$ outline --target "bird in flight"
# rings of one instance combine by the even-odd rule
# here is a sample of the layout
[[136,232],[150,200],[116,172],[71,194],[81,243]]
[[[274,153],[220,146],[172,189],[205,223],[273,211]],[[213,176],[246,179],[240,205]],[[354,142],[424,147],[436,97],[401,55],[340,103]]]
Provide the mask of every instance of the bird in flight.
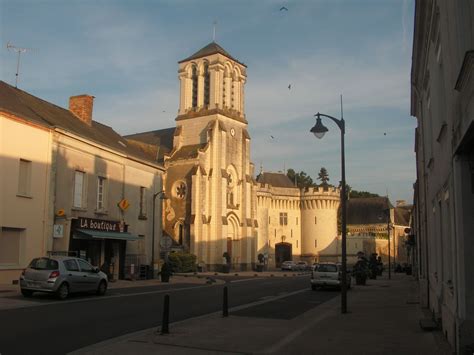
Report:
[[387,135],[385,131],[384,134],[385,137]]
[[280,11],[284,11],[282,10],[288,11],[288,9],[284,6],[283,5],[280,9]]
[[271,138],[274,139],[274,136],[270,135]]
[[289,84],[288,87],[289,91],[291,88],[291,84]]

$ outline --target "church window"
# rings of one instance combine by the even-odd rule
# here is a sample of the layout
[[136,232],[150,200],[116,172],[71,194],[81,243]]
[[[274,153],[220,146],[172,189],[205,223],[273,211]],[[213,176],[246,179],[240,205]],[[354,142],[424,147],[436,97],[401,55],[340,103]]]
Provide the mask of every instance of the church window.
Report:
[[208,63],[205,63],[204,68],[204,105],[207,106],[209,105],[210,101],[210,75],[209,70]]
[[280,225],[287,225],[288,223],[288,217],[287,213],[280,213]]
[[185,199],[187,191],[187,188],[185,182],[181,181],[174,183],[174,188],[173,190],[174,196],[180,199]]
[[195,108],[197,107],[198,98],[197,100],[198,92],[198,80],[197,69],[195,65],[192,68],[192,107]]

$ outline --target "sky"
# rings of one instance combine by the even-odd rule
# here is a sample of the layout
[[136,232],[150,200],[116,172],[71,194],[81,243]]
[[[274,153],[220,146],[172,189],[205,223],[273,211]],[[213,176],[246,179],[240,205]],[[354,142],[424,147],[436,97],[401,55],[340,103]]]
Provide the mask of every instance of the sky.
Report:
[[300,0],[288,1],[266,0],[32,0],[0,0],[0,79],[14,86],[18,54],[6,44],[29,49],[21,55],[18,88],[67,109],[69,96],[88,94],[95,96],[93,119],[110,126],[123,135],[175,126],[179,102],[178,62],[212,42],[215,22],[216,42],[248,67],[245,94],[246,113],[251,139],[251,159],[257,171],[283,171],[290,168],[307,173],[315,179],[321,167],[328,169],[330,182],[337,185],[341,178],[340,131],[333,121],[322,119],[329,130],[322,140],[317,139],[310,133],[317,111],[340,119],[342,94],[345,134],[346,181],[352,188],[390,196],[391,202],[401,199],[411,203],[413,199],[413,184],[416,180],[414,142],[415,119],[410,116],[410,77],[414,11],[414,0]]

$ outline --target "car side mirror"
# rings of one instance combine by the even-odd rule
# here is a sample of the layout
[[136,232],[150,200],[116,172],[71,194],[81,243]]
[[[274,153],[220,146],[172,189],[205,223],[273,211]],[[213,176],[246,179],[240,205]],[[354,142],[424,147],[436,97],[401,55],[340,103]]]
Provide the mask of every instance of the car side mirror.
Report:
[[94,267],[93,270],[94,273],[99,273],[100,269],[98,267]]

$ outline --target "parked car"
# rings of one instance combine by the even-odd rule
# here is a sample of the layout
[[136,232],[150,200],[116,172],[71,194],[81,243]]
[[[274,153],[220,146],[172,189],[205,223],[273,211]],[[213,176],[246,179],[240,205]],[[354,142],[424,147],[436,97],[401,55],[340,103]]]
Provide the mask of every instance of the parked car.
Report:
[[309,269],[311,269],[307,262],[305,261],[300,261],[298,262],[297,263],[297,269],[301,271],[311,270]]
[[294,271],[298,269],[297,264],[293,261],[284,261],[281,265],[281,270],[283,271],[285,270]]
[[[315,290],[319,287],[333,287],[340,288],[341,286],[342,274],[340,265],[334,263],[321,263],[316,266],[312,272],[311,279],[311,286],[312,290]],[[347,273],[347,288],[350,289],[351,287],[351,277],[350,273]]]
[[21,293],[26,297],[31,297],[34,292],[43,292],[56,294],[58,298],[63,299],[67,298],[70,293],[94,291],[99,295],[104,295],[107,290],[108,282],[106,274],[83,259],[74,257],[56,256],[36,258],[31,261],[29,265],[22,273],[20,277],[20,283]]

